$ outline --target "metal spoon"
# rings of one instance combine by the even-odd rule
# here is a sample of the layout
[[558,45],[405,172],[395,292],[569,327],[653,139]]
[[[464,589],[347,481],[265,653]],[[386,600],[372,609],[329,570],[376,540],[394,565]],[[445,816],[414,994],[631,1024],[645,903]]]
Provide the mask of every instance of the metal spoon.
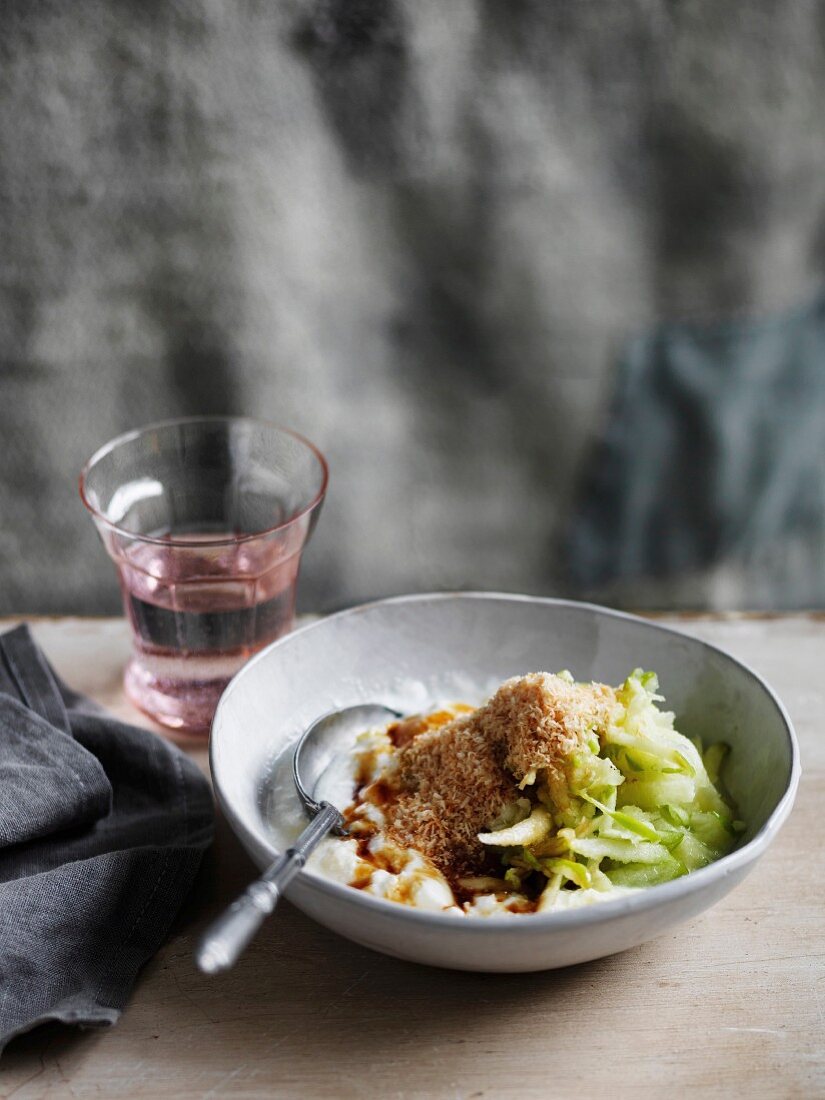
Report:
[[380,705],[364,704],[330,712],[311,724],[297,743],[292,764],[293,777],[298,794],[312,819],[294,845],[285,852],[226,910],[206,930],[196,950],[196,963],[204,973],[213,974],[231,968],[248,945],[267,916],[273,912],[284,889],[303,867],[311,853],[331,830],[344,835],[343,818],[339,809],[327,801],[317,801],[314,796],[320,780],[337,754],[351,749],[355,737],[369,728],[385,724],[400,713]]

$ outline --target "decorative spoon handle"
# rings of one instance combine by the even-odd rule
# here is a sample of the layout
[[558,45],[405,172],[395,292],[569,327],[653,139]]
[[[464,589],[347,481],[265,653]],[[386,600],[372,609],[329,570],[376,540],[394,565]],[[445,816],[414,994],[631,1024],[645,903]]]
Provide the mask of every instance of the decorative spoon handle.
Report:
[[341,827],[343,819],[339,811],[328,802],[321,802],[319,811],[291,848],[278,858],[259,879],[252,883],[242,895],[207,928],[196,950],[196,961],[199,968],[207,974],[218,973],[231,967],[251,941],[266,917],[273,912],[284,889],[305,864],[310,854],[331,830]]

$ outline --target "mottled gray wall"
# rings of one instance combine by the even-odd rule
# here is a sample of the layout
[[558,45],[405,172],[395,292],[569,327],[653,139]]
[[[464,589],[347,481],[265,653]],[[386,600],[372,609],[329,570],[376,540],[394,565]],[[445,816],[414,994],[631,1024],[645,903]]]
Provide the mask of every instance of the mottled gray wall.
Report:
[[[475,586],[549,593],[570,590],[571,573],[560,552],[595,440],[604,429],[616,362],[627,339],[665,321],[766,315],[807,301],[821,284],[825,170],[823,4],[799,0],[683,0],[320,0],[271,3],[3,0],[0,26],[0,611],[109,611],[117,607],[114,581],[75,492],[76,471],[95,446],[127,427],[181,413],[246,411],[293,425],[318,442],[331,459],[332,488],[304,573],[304,606],[334,606],[375,595],[444,586]],[[772,561],[731,552],[655,577],[620,575],[602,587],[608,598],[630,603],[773,603],[815,602],[825,598],[819,543],[792,530]]]

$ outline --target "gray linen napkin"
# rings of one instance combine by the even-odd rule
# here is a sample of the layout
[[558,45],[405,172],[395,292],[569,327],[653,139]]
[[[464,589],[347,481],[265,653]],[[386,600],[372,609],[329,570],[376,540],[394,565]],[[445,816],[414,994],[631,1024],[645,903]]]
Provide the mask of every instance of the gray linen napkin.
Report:
[[0,636],[0,1051],[12,1037],[50,1019],[87,1026],[111,1025],[119,1018],[140,967],[151,957],[163,941],[191,885],[213,830],[213,806],[208,784],[193,763],[159,736],[117,721],[60,682],[24,626]]

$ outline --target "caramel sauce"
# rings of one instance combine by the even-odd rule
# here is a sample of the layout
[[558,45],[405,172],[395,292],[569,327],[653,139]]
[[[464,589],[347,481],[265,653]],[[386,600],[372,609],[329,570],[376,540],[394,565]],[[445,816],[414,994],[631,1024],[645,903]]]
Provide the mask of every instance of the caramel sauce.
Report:
[[391,742],[395,748],[403,748],[416,736],[428,729],[425,719],[420,716],[413,716],[393,723],[389,726],[387,732]]
[[393,723],[388,727],[387,732],[392,743],[395,748],[402,748],[421,733],[444,726],[461,714],[473,713],[473,708],[466,704],[453,704],[449,710],[444,709],[425,715],[416,714]]
[[359,865],[356,869],[354,878],[349,884],[358,889],[362,889],[368,886],[372,879],[373,869],[367,866]]

